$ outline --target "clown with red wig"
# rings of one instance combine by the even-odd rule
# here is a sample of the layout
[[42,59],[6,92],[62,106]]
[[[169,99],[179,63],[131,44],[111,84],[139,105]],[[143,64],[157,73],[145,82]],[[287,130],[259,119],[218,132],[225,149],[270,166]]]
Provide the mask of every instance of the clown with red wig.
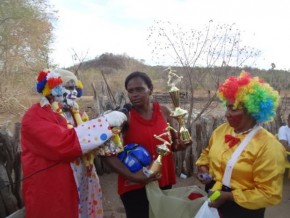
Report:
[[208,192],[219,192],[220,196],[215,200],[209,203],[210,207],[218,208],[221,217],[226,218],[234,217],[237,218],[264,218],[265,208],[280,203],[282,198],[283,180],[285,157],[285,148],[277,141],[276,137],[261,126],[262,123],[273,120],[280,100],[278,93],[267,83],[258,77],[253,77],[249,73],[242,71],[238,77],[231,76],[224,81],[220,86],[217,94],[226,107],[226,115],[227,122],[221,125],[213,132],[208,145],[202,152],[196,163],[198,167],[198,179],[204,184]]
[[95,119],[88,121],[88,117],[80,113],[76,98],[81,96],[82,92],[82,84],[72,72],[60,69],[55,70],[47,70],[39,72],[37,80],[37,91],[43,95],[40,101],[32,106],[23,116],[21,130],[21,137],[23,176],[23,195],[26,212],[26,217],[31,218],[53,218],[79,218],[98,218],[103,217],[102,200],[102,192],[93,162],[94,157],[93,153],[97,148],[100,155],[115,155],[123,149],[119,147],[113,147],[111,143],[103,144],[107,141],[110,140],[113,134],[111,128],[115,126],[121,126],[127,119],[125,114],[117,111],[113,111]]

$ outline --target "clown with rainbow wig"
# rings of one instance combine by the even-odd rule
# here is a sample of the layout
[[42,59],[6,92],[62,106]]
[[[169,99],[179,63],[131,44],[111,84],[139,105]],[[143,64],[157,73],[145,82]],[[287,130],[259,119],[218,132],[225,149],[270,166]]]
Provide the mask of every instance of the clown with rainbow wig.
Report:
[[218,95],[225,105],[228,101],[233,104],[233,109],[240,107],[245,108],[248,113],[255,119],[257,123],[262,123],[266,121],[271,121],[275,117],[280,98],[278,92],[273,89],[270,85],[258,77],[253,77],[249,74],[244,71],[237,77],[231,76],[220,86],[218,91]]
[[43,95],[39,102],[33,105],[24,115],[22,120],[21,135],[23,178],[23,196],[25,205],[26,217],[33,218],[49,218],[53,217],[70,218],[99,218],[103,217],[102,201],[102,194],[98,177],[93,162],[94,157],[92,152],[98,149],[99,154],[105,156],[115,155],[122,150],[122,148],[110,147],[111,143],[104,143],[113,137],[112,127],[121,126],[127,119],[126,115],[117,111],[110,112],[98,118],[88,121],[88,117],[79,112],[79,108],[76,99],[82,95],[82,84],[73,73],[67,70],[59,69],[53,70],[44,70],[39,72],[37,79],[36,87],[37,91]]
[[[221,125],[213,131],[208,145],[202,152],[196,163],[198,167],[198,178],[205,186],[206,191],[210,193],[219,192],[219,197],[215,200],[209,203],[209,206],[217,208],[221,217],[226,218],[234,217],[237,218],[260,218],[264,217],[266,207],[279,204],[282,198],[284,165],[285,161],[285,149],[278,141],[275,136],[259,125],[274,119],[280,99],[278,92],[273,89],[270,85],[258,77],[254,77],[249,73],[242,71],[238,77],[231,76],[224,81],[219,87],[217,95],[226,107],[226,111],[225,115],[227,122]],[[203,175],[209,175],[207,178]]]

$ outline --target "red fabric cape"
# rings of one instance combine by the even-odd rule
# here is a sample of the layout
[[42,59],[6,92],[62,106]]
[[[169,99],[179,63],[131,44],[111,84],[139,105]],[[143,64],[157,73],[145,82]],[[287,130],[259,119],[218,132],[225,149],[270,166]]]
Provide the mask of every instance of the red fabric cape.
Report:
[[23,174],[23,194],[26,210],[26,217],[31,218],[49,218],[53,217],[70,218],[74,218],[78,217],[78,195],[72,170],[70,166],[70,162],[82,154],[79,142],[76,133],[74,129],[68,129],[66,121],[63,117],[53,112],[49,106],[40,107],[39,103],[35,105],[27,111],[22,120],[21,135],[22,158]]

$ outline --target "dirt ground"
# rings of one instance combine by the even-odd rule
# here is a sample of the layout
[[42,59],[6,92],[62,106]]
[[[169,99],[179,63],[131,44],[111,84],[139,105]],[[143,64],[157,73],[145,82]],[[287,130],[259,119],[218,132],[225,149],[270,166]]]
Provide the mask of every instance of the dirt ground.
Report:
[[[117,193],[117,189],[116,184],[117,180],[117,176],[114,172],[109,174],[106,174],[99,176],[103,192],[103,206],[105,215],[104,218],[126,218],[125,212],[121,201]],[[280,204],[266,209],[265,218],[286,218],[290,217],[290,178],[287,177],[285,173],[284,180],[283,199]],[[177,178],[177,184],[175,187],[189,186],[193,185],[197,185],[203,189],[203,185],[198,182],[194,177],[190,177],[186,179]]]

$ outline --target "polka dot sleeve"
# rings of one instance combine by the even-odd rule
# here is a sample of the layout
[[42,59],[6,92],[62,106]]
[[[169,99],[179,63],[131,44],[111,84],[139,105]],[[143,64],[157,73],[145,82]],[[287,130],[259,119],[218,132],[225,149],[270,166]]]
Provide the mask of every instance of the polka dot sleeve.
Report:
[[112,134],[111,128],[110,128],[108,123],[104,117],[98,117],[100,118],[93,119],[89,121],[83,123],[75,128],[80,144],[82,152],[86,153],[98,147],[111,138]]

